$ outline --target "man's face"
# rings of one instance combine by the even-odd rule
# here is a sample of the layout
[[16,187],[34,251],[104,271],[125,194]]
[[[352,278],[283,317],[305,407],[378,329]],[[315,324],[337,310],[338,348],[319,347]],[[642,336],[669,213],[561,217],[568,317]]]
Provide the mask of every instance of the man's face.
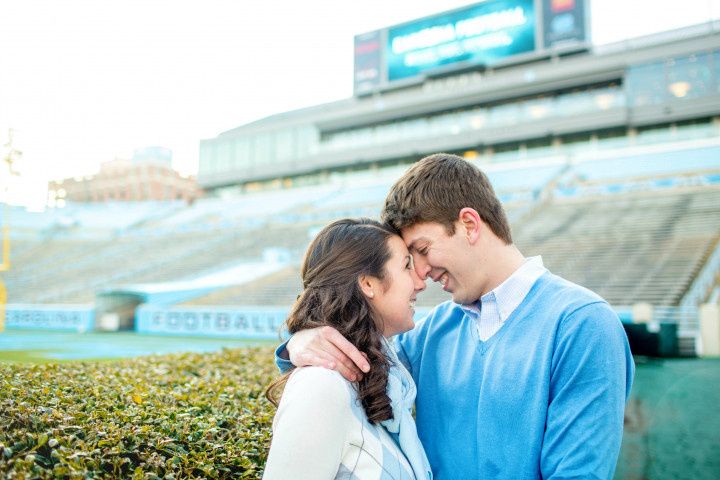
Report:
[[422,222],[402,229],[401,235],[413,257],[417,273],[422,280],[429,277],[434,281],[442,284],[444,290],[451,293],[454,303],[469,304],[477,301],[481,293],[480,286],[472,284],[470,272],[482,267],[470,264],[469,245],[458,221],[454,235],[449,235],[443,225],[433,222]]

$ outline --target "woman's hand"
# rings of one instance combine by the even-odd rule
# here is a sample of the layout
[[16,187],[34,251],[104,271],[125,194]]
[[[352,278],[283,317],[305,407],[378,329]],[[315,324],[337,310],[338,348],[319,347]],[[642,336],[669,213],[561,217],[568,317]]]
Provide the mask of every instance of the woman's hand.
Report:
[[326,326],[296,332],[286,345],[290,361],[296,366],[319,366],[337,371],[349,381],[357,381],[361,379],[363,372],[369,372],[370,366],[365,355],[361,352],[334,328]]

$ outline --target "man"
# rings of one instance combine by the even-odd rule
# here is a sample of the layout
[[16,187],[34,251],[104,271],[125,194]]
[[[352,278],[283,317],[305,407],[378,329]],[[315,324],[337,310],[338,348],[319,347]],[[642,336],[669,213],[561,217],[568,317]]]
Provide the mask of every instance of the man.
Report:
[[[513,244],[508,221],[487,177],[476,167],[456,155],[438,154],[423,158],[395,183],[388,195],[381,218],[399,232],[413,256],[416,269],[421,278],[440,282],[454,300],[437,306],[415,329],[396,337],[396,349],[417,382],[416,414],[418,430],[436,479],[523,479],[612,478],[621,444],[625,403],[629,395],[634,366],[625,334],[617,315],[602,298],[545,270],[540,257],[526,259]],[[363,356],[334,330],[325,328],[297,333],[286,346],[295,365],[312,364],[335,368],[350,380],[370,368]],[[277,360],[286,368],[290,363]]]

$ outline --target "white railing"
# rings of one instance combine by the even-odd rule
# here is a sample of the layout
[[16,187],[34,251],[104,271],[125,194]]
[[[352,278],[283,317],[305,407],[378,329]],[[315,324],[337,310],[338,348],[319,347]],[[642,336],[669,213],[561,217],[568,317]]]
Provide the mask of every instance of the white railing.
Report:
[[648,328],[652,331],[652,326],[659,328],[660,323],[673,323],[678,325],[678,337],[695,337],[699,335],[699,313],[697,305],[687,305],[683,306],[655,306],[653,309],[653,319]]
[[681,307],[697,307],[697,305],[705,301],[708,291],[715,281],[720,270],[720,243],[718,243],[710,257],[683,298],[680,303]]

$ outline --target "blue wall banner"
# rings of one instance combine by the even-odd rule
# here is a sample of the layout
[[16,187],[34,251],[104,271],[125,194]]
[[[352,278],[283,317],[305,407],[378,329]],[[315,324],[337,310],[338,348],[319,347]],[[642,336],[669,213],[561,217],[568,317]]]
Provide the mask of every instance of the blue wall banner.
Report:
[[245,307],[229,306],[225,307],[203,306],[182,306],[170,307],[145,304],[137,308],[136,315],[136,332],[143,333],[200,336],[215,336],[256,339],[278,339],[280,335],[280,328],[287,316],[289,310],[287,308],[251,306]]
[[[249,339],[259,339],[278,340],[281,335],[281,329],[289,312],[289,308],[260,306],[176,306],[172,307],[144,304],[137,308],[135,330],[139,333],[197,336],[226,337]],[[414,316],[416,321],[424,317],[431,310],[426,308],[419,308]]]
[[491,65],[508,57],[535,50],[536,18],[534,0],[489,0],[489,1],[389,28],[386,46],[386,56],[388,72],[387,78],[390,82],[415,76],[454,64],[473,65]]
[[8,304],[6,308],[6,328],[13,329],[58,330],[80,332],[80,333],[94,330],[95,314],[94,305],[76,305],[54,304],[44,305],[22,304]]

